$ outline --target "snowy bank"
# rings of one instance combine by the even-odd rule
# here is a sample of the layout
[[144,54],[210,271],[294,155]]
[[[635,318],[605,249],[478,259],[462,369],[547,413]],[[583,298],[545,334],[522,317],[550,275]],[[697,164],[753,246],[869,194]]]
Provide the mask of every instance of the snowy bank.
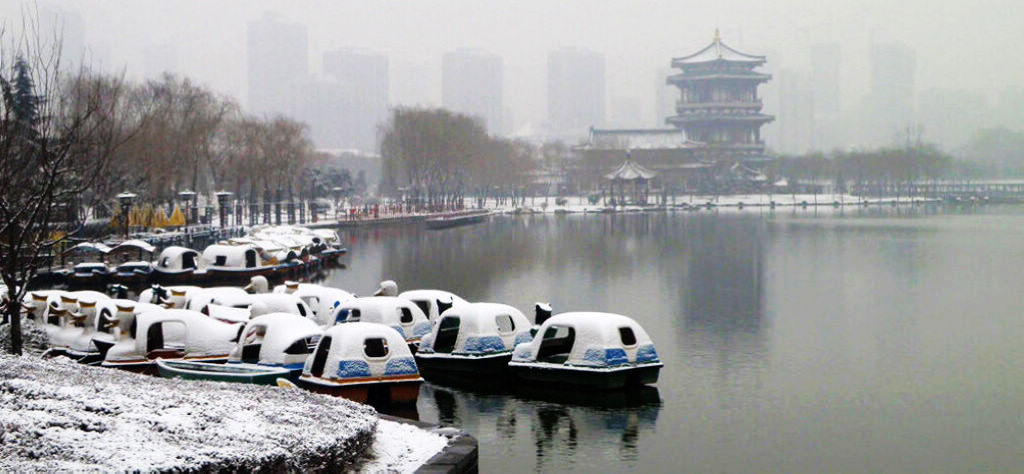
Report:
[[205,472],[266,470],[279,471],[344,470],[363,458],[378,430],[378,417],[372,408],[341,399],[317,395],[309,392],[248,385],[169,380],[80,365],[63,358],[48,360],[0,355],[0,472],[79,470],[201,471]]

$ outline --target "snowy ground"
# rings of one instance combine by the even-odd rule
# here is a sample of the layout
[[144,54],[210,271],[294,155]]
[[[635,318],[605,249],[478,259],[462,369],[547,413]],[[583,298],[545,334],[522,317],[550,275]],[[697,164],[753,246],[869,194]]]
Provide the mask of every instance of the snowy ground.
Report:
[[421,429],[415,426],[387,420],[379,420],[377,425],[375,441],[368,454],[371,458],[359,467],[360,472],[411,472],[423,464],[447,446],[449,440],[446,436]]
[[82,366],[63,358],[48,360],[0,355],[0,472],[80,470],[154,471],[239,470],[267,469],[277,471],[342,470],[363,456],[379,427],[374,409],[345,400],[302,391],[245,385],[169,380],[106,369]]

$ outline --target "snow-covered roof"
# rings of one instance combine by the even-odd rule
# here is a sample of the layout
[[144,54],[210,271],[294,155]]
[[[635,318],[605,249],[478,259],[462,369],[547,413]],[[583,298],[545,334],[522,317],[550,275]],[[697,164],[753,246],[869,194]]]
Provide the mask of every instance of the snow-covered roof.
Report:
[[[256,247],[251,245],[235,245],[237,246],[216,244],[207,247],[202,254],[202,259],[207,267],[244,268],[253,268],[247,266],[246,255],[250,252],[255,253],[255,266],[258,267],[263,265],[260,253]],[[220,257],[221,261],[217,262]]]
[[[444,321],[450,318],[458,318],[458,334],[452,353],[479,354],[512,350],[520,334],[529,334],[531,323],[522,312],[511,306],[504,304],[480,302],[482,303],[469,303],[452,307],[443,313],[438,321]],[[429,336],[424,338],[420,351],[433,352],[432,342],[436,340],[442,323],[435,323]],[[503,324],[509,324],[507,328],[499,327],[499,319],[504,319]]]
[[[598,312],[568,312],[556,315],[545,321],[540,327],[532,341],[516,348],[513,361],[522,362],[536,362],[536,355],[547,331],[554,326],[572,328],[575,334],[575,339],[570,353],[564,364],[569,365],[600,365],[592,356],[588,357],[588,352],[597,351],[602,360],[607,349],[623,349],[629,362],[635,362],[637,357],[635,349],[652,344],[650,337],[636,321],[624,315]],[[619,328],[630,328],[635,338],[635,343],[627,347],[623,343]]]
[[660,129],[601,129],[591,128],[588,142],[578,148],[585,150],[629,150],[684,149],[701,148],[706,146],[702,143],[689,140],[681,130],[676,128]]
[[111,248],[101,243],[91,242],[83,242],[67,249],[64,253],[64,255],[75,253],[95,253],[106,254],[110,252]]
[[286,293],[296,296],[306,303],[315,314],[315,320],[322,326],[330,326],[334,324],[338,311],[343,303],[355,299],[355,295],[341,289],[306,283],[299,283],[294,290],[290,290],[287,284],[274,287],[273,293]]
[[258,332],[262,332],[262,340],[259,355],[259,363],[270,365],[282,365],[286,363],[286,350],[297,341],[322,335],[323,330],[313,321],[298,315],[286,313],[271,313],[254,318],[247,323],[237,344],[230,355],[228,360],[241,361],[244,346],[248,343],[252,343],[249,338]]
[[170,246],[161,251],[157,261],[157,266],[164,269],[173,270],[183,270],[183,255],[188,254],[192,254],[198,259],[200,255],[197,251],[188,248],[176,246]]
[[112,252],[127,250],[141,250],[145,252],[152,253],[156,251],[156,247],[144,241],[135,239],[122,242],[111,249]]
[[157,323],[180,323],[185,326],[184,341],[184,350],[186,357],[195,356],[228,355],[234,346],[233,340],[237,334],[238,326],[213,319],[195,311],[180,309],[163,309],[161,310],[142,313],[136,316],[136,332],[135,347],[136,355],[140,358],[145,358],[147,353],[148,335],[149,327]]
[[766,61],[765,56],[759,56],[741,52],[725,44],[721,40],[717,30],[716,30],[714,39],[710,44],[697,52],[683,57],[673,58],[672,65],[675,67],[682,65],[702,63],[716,61],[724,61],[739,62],[755,64],[762,64]]
[[658,174],[628,159],[615,170],[605,175],[605,179],[612,180],[634,180],[638,179],[647,180],[655,178]]
[[[320,351],[320,345],[329,342],[329,349],[322,377],[329,380],[340,380],[347,377],[341,376],[347,371],[342,368],[343,363],[356,361],[366,363],[366,373],[352,373],[352,377],[359,378],[367,376],[381,376],[385,374],[389,362],[394,361],[409,365],[416,370],[415,362],[406,342],[399,333],[384,325],[364,322],[352,322],[331,327],[324,333],[316,350]],[[365,343],[366,339],[385,339],[388,355],[378,358],[365,355]],[[313,357],[309,357],[304,368],[304,376],[310,374]]]
[[[357,321],[377,323],[388,326],[401,333],[408,340],[413,341],[430,331],[430,324],[424,312],[415,304],[408,300],[402,298],[386,296],[376,297],[359,297],[341,304],[341,311],[348,310],[348,314],[345,321]],[[405,315],[411,316],[406,321],[402,321]],[[354,310],[358,310],[358,318],[354,314]]]

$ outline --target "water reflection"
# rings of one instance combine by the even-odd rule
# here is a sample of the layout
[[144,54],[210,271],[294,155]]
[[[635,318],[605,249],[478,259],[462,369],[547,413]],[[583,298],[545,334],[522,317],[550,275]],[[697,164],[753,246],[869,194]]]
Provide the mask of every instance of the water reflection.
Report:
[[585,394],[581,391],[544,389],[523,390],[519,387],[512,388],[514,396],[479,392],[427,383],[422,389],[418,405],[423,421],[443,423],[461,427],[476,435],[482,444],[500,450],[514,448],[518,445],[529,445],[533,453],[534,469],[539,470],[553,470],[608,467],[609,463],[635,462],[638,457],[640,442],[655,435],[655,427],[662,405],[657,388],[645,387],[639,390]]

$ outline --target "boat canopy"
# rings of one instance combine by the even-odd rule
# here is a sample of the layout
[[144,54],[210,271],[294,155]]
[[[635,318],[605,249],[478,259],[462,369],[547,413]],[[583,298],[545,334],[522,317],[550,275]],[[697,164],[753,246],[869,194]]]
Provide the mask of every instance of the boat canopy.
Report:
[[142,240],[133,239],[122,242],[111,249],[111,252],[132,250],[131,251],[141,251],[149,253],[153,253],[156,251],[156,247]]
[[330,380],[343,381],[347,379],[360,379],[370,377],[418,375],[418,368],[405,340],[397,333],[389,328],[379,324],[360,322],[355,322],[332,327],[327,330],[321,338],[312,356],[307,358],[303,371],[304,376],[312,376]]
[[132,355],[116,352],[117,345],[108,352],[107,360],[114,360],[128,356],[135,359],[145,358],[150,351],[171,348],[180,349],[186,357],[196,357],[226,355],[234,348],[234,340],[238,333],[239,326],[222,322],[194,311],[181,309],[161,309],[137,314],[135,336]]
[[312,311],[315,319],[320,326],[327,327],[334,325],[338,313],[342,308],[342,304],[355,299],[355,295],[341,289],[306,283],[289,282],[274,288],[273,292],[277,294],[291,294],[301,299]]
[[400,333],[406,340],[415,341],[430,331],[431,325],[423,311],[415,304],[408,300],[402,298],[386,296],[356,298],[341,305],[336,317],[336,323],[359,321],[377,323],[391,327]]
[[229,355],[229,362],[253,362],[268,365],[302,368],[310,351],[309,344],[316,341],[324,332],[315,322],[294,314],[284,313],[271,313],[254,318],[247,323],[236,346]]
[[515,347],[512,363],[545,363],[562,365],[603,368],[658,361],[653,343],[642,327],[631,318],[618,314],[594,312],[570,312],[553,316],[542,324],[533,340]]
[[203,251],[202,260],[206,267],[211,268],[227,268],[232,269],[257,268],[265,266],[259,249],[253,245],[240,245],[236,246],[215,244],[208,247]]
[[91,242],[83,242],[69,248],[63,252],[63,255],[86,254],[94,254],[105,255],[111,251],[111,248],[101,243]]
[[172,246],[164,249],[159,256],[156,267],[161,270],[172,271],[181,271],[197,268],[200,255],[197,251],[188,248],[176,246]]
[[470,303],[456,294],[443,290],[423,289],[405,291],[399,294],[398,297],[411,301],[423,310],[429,320],[433,321],[442,313],[447,309],[453,306],[468,304]]
[[528,319],[517,309],[509,305],[494,303],[468,303],[450,308],[443,313],[429,335],[423,337],[419,350],[424,353],[445,353],[469,355],[478,355],[512,351],[516,344],[529,341],[531,325]]

